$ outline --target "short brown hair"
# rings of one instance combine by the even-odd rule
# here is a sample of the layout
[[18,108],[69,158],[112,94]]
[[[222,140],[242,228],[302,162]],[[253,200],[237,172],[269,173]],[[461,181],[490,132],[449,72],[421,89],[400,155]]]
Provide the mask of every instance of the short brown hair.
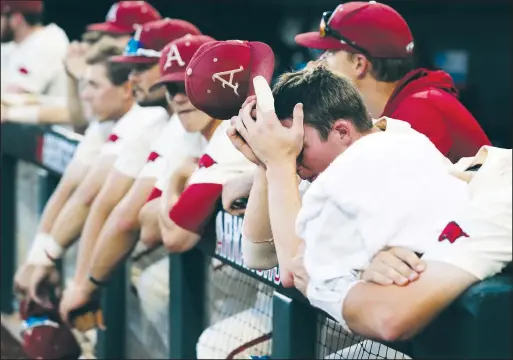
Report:
[[102,37],[99,41],[92,45],[88,52],[86,59],[87,65],[104,64],[106,68],[107,76],[112,84],[116,86],[119,86],[123,84],[127,81],[132,68],[129,64],[108,61],[111,57],[121,55],[123,50],[114,39],[107,37]]
[[350,120],[360,132],[366,132],[372,129],[373,125],[371,116],[366,107],[361,96],[355,86],[348,78],[331,72],[323,63],[313,68],[299,71],[286,73],[281,76],[273,89],[273,93],[275,101],[275,111],[280,120],[291,118],[294,106],[299,102],[303,103],[304,123],[310,125],[318,131],[321,138],[326,140],[332,129],[333,124],[336,120],[343,119]]
[[[408,73],[414,69],[414,60],[413,56],[403,58],[376,58],[366,57],[372,65],[371,74],[377,81],[384,82],[395,82],[400,80]],[[355,55],[354,53],[348,53],[347,55],[350,61],[352,62]]]

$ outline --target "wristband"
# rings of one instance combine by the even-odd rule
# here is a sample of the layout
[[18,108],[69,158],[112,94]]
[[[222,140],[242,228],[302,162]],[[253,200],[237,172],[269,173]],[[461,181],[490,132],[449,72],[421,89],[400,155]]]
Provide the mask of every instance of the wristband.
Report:
[[40,106],[15,106],[13,107],[9,106],[6,108],[6,112],[5,116],[6,120],[13,122],[26,123],[33,124],[38,123],[39,119],[39,112]]
[[95,279],[90,273],[88,276],[88,280],[98,287],[102,287],[106,285],[107,283],[107,281],[102,281]]
[[49,234],[43,233],[38,233],[35,238],[28,256],[27,263],[33,265],[39,265],[50,266],[54,265],[55,261],[61,258],[63,254],[65,249],[58,244]]

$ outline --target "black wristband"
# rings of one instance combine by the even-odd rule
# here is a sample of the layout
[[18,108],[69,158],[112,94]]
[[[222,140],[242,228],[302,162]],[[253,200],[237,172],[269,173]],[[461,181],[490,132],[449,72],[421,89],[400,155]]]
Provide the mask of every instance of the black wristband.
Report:
[[96,285],[96,286],[101,287],[105,286],[107,282],[105,281],[100,281],[96,279],[91,275],[89,273],[88,277],[89,281]]

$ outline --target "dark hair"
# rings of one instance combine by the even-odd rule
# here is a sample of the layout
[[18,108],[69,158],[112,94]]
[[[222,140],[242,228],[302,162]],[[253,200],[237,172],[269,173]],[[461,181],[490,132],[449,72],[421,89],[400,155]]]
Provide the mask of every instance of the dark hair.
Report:
[[366,132],[372,129],[373,125],[371,116],[367,109],[359,92],[350,80],[343,76],[332,73],[325,65],[321,64],[313,68],[282,74],[273,89],[276,114],[280,120],[291,118],[294,106],[299,102],[303,103],[304,123],[310,125],[318,131],[321,139],[326,140],[332,129],[332,125],[336,120],[343,119],[350,120],[360,132]]
[[123,84],[127,81],[132,68],[129,64],[108,61],[111,57],[121,55],[123,50],[114,40],[107,37],[102,38],[91,47],[86,58],[87,65],[104,64],[106,68],[107,76],[112,84],[116,86],[119,86]]
[[[377,81],[384,82],[395,82],[401,80],[406,74],[414,69],[414,58],[415,57],[411,56],[406,58],[378,58],[366,57],[372,65],[371,74]],[[352,61],[355,54],[353,53],[348,53],[349,60]]]

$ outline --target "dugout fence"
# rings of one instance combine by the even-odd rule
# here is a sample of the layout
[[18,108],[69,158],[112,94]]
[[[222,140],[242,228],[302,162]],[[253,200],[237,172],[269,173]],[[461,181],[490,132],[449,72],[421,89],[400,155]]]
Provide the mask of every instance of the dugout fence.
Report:
[[[278,268],[265,271],[250,270],[242,262],[239,229],[243,218],[233,216],[219,209],[198,246],[187,253],[169,255],[169,339],[168,354],[170,358],[195,358],[198,346],[215,351],[220,342],[206,343],[201,335],[205,330],[242,312],[254,311],[260,320],[254,321],[252,316],[241,317],[241,326],[259,334],[262,346],[254,348],[252,355],[261,355],[265,352],[270,353],[272,358],[289,359],[310,358],[356,358],[360,359],[383,358],[402,358],[404,354],[413,358],[513,358],[512,341],[512,321],[513,284],[510,266],[505,273],[495,276],[472,287],[413,340],[401,343],[381,344],[343,332],[337,324],[320,311],[310,306],[307,300],[297,291],[283,288],[280,283]],[[16,170],[19,161],[28,162],[48,171],[40,178],[38,202],[42,208],[58,183],[60,177],[70,160],[81,136],[56,126],[49,127],[6,123],[1,125],[1,281],[0,306],[3,314],[9,314],[16,310],[16,302],[12,291],[16,262]],[[97,358],[124,358],[126,346],[127,290],[131,287],[130,271],[126,265],[116,270],[102,294],[102,305],[106,327],[106,331],[98,331]],[[242,334],[220,334],[213,337],[224,342]],[[227,356],[233,358],[248,356],[240,351]]]

